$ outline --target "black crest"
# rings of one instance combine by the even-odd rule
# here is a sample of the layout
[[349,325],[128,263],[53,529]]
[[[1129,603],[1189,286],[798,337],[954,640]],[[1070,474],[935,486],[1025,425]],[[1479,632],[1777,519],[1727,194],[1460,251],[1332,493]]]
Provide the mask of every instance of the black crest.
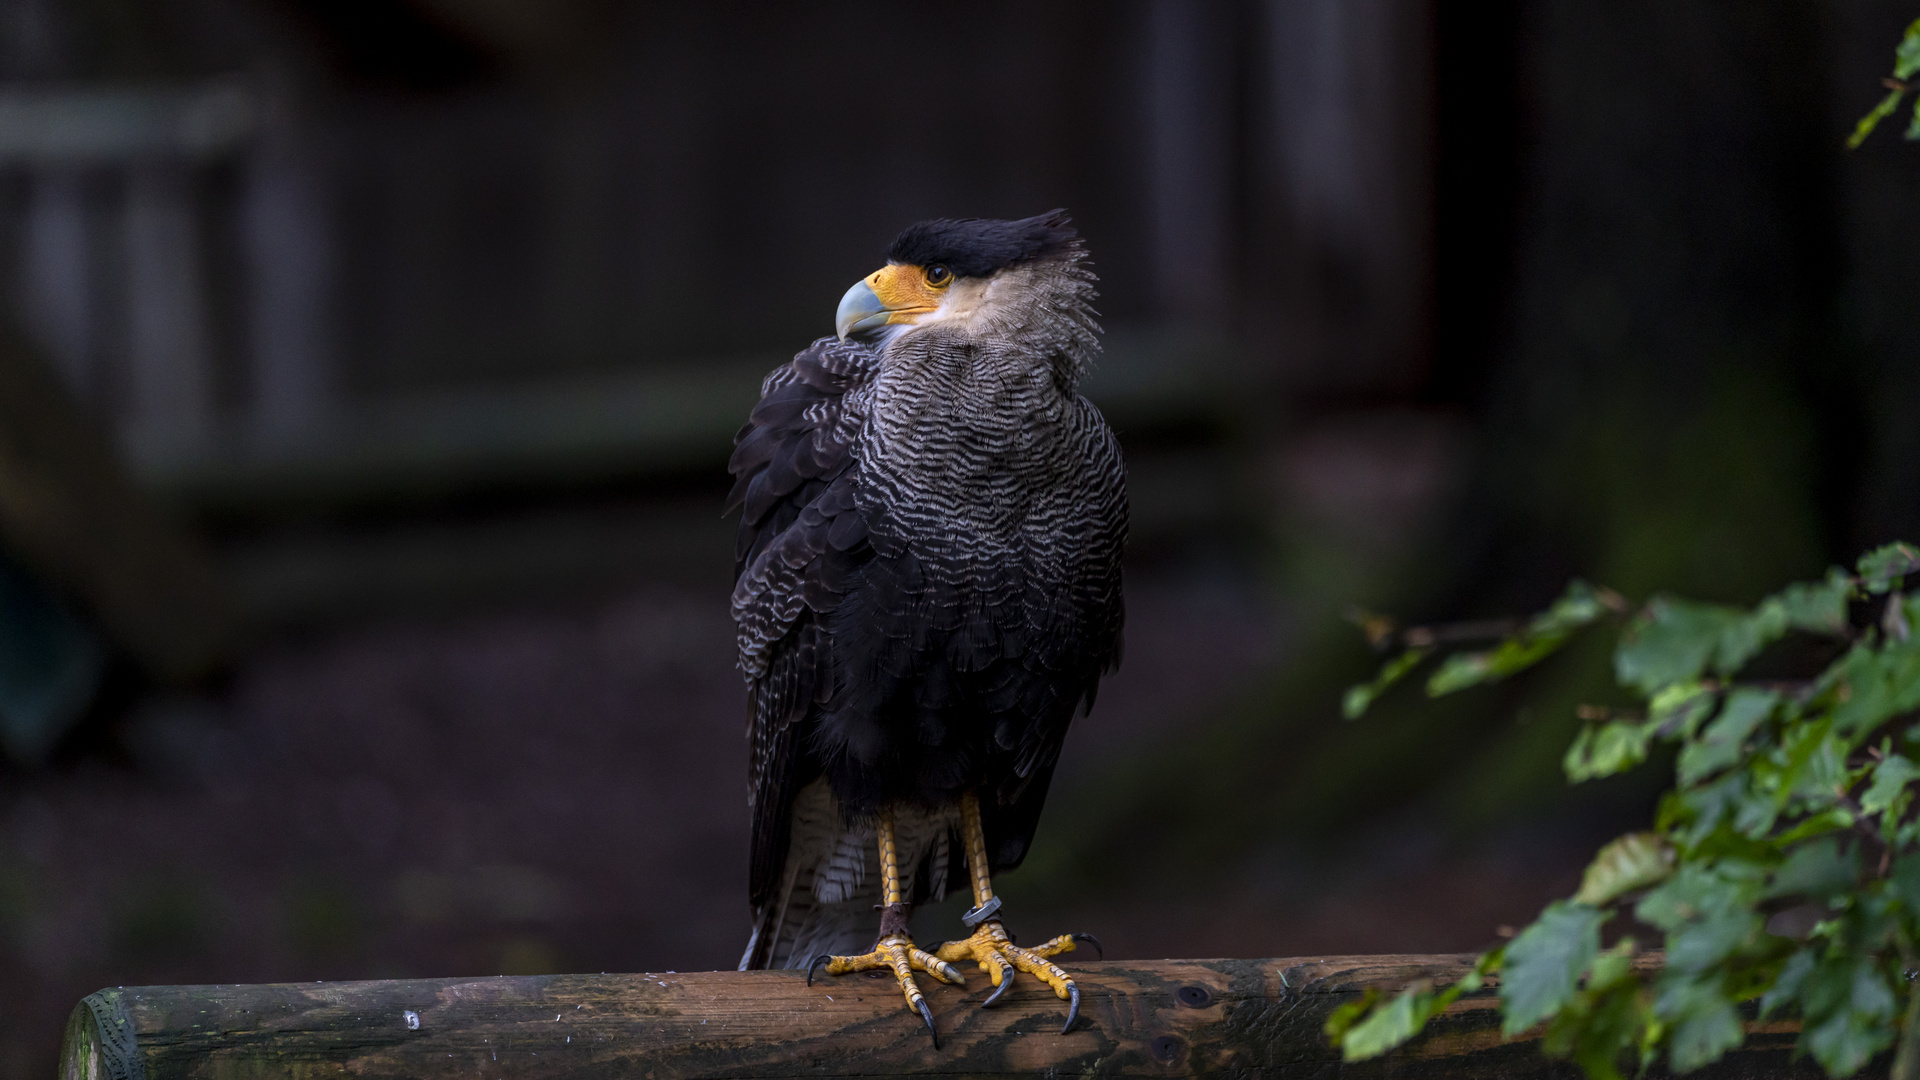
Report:
[[1062,252],[1075,244],[1077,236],[1064,209],[1057,209],[1038,216],[1018,220],[966,219],[934,219],[910,225],[897,237],[886,254],[890,262],[921,266],[944,264],[958,277],[985,277],[1005,267]]

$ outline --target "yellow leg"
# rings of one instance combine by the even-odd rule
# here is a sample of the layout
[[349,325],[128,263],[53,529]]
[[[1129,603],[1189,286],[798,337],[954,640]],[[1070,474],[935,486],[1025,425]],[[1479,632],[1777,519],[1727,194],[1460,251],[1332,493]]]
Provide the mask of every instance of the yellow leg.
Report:
[[982,1005],[993,1005],[1010,986],[1015,970],[1029,972],[1048,984],[1060,999],[1069,1001],[1069,1012],[1062,1034],[1071,1029],[1077,1016],[1080,995],[1077,987],[1066,972],[1046,958],[1073,951],[1079,939],[1098,944],[1088,935],[1061,935],[1033,948],[1021,948],[1012,942],[997,915],[1000,906],[992,891],[989,865],[977,796],[970,791],[962,798],[961,821],[965,853],[974,896],[974,908],[963,917],[974,933],[967,939],[943,943],[934,954],[943,961],[973,960],[997,988]]
[[883,890],[883,900],[880,933],[872,952],[855,956],[818,956],[809,968],[808,981],[810,986],[815,968],[834,976],[882,968],[891,969],[910,1007],[919,1013],[932,1036],[937,1050],[940,1042],[931,1012],[912,974],[915,970],[927,972],[944,982],[964,986],[964,977],[945,961],[915,947],[906,928],[910,907],[904,900],[900,882],[893,818],[890,811],[882,811],[876,825]]

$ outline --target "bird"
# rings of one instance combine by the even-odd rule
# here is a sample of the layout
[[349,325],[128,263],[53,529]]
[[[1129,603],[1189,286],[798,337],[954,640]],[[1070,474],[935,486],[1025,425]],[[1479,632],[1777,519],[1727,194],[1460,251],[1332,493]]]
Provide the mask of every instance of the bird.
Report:
[[[955,963],[971,960],[996,989],[982,1004],[994,1004],[1022,971],[1038,977],[1068,1006],[1064,1034],[1078,1017],[1080,989],[1051,958],[1097,940],[1069,933],[1025,949],[1006,930],[992,875],[1017,867],[1028,852],[1069,725],[1092,709],[1100,681],[1119,667],[1124,617],[1121,563],[1129,515],[1124,460],[1114,431],[1078,388],[1100,350],[1096,281],[1084,243],[1064,209],[1022,219],[941,218],[908,225],[889,246],[884,265],[845,291],[834,330],[770,373],[732,449],[730,510],[740,509],[731,607],[748,701],[751,932],[740,969],[792,968],[814,973],[890,972],[938,1046],[940,1036],[915,974],[964,986]],[[923,950],[908,932],[911,909],[963,885],[973,891],[963,937]]]

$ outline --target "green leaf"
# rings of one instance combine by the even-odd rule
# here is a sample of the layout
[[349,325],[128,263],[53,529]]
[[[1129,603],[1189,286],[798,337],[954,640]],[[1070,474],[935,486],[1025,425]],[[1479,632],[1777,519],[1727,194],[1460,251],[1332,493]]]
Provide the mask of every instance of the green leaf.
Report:
[[1669,933],[1667,941],[1667,960],[1669,968],[1678,972],[1706,972],[1756,941],[1764,926],[1764,921],[1755,911],[1741,907],[1728,907],[1705,912],[1699,917],[1688,921]]
[[1340,1042],[1343,1059],[1350,1062],[1379,1056],[1407,1042],[1422,1029],[1434,1012],[1432,995],[1427,991],[1410,989],[1398,995],[1384,1007],[1376,1010],[1349,1028]]
[[1757,839],[1770,833],[1780,814],[1781,802],[1772,798],[1758,797],[1750,788],[1745,797],[1738,799],[1733,805],[1734,814],[1732,822],[1733,829],[1742,836]]
[[1560,649],[1575,631],[1598,620],[1612,610],[1601,591],[1576,579],[1548,610],[1534,617],[1523,630],[1485,651],[1457,653],[1448,657],[1427,683],[1428,696],[1439,697],[1474,686],[1498,681],[1532,666]]
[[1670,1037],[1670,1061],[1675,1072],[1684,1073],[1716,1061],[1728,1050],[1740,1045],[1744,1039],[1744,1031],[1734,1002],[1722,1000],[1711,1007],[1690,1014],[1674,1025]]
[[1891,92],[1857,122],[1855,130],[1848,138],[1847,145],[1849,149],[1857,149],[1885,117],[1891,114],[1898,106],[1903,95],[1902,91],[1896,90]]
[[1767,755],[1772,771],[1764,777],[1771,786],[1776,806],[1783,808],[1794,796],[1809,798],[1823,805],[1833,804],[1837,788],[1847,780],[1846,758],[1849,745],[1833,732],[1834,724],[1824,718],[1787,726],[1783,729],[1781,745]]
[[1343,715],[1348,719],[1359,719],[1377,698],[1417,666],[1431,651],[1427,648],[1410,648],[1386,663],[1371,682],[1350,687],[1346,692],[1343,702]]
[[[1600,591],[1583,581],[1576,579],[1570,583],[1566,592],[1546,611],[1537,616],[1530,622],[1527,632],[1529,636],[1562,635],[1591,624],[1603,617],[1612,609]],[[1615,595],[1612,602],[1617,604],[1621,601]]]
[[1688,742],[1681,750],[1676,765],[1679,783],[1689,785],[1737,762],[1743,753],[1745,744],[1754,731],[1773,711],[1780,699],[1776,692],[1743,687],[1729,693],[1719,713],[1696,740]]
[[1786,610],[1783,605],[1763,604],[1750,614],[1734,621],[1723,630],[1715,651],[1713,666],[1716,673],[1724,677],[1732,675],[1743,667],[1768,644],[1781,638],[1790,628]]
[[1787,959],[1771,986],[1762,996],[1760,1004],[1760,1015],[1763,1019],[1783,1005],[1796,999],[1802,984],[1815,967],[1816,953],[1812,947],[1803,947]]
[[1920,636],[1908,642],[1888,642],[1877,648],[1863,642],[1857,645],[1831,667],[1822,679],[1832,682],[1840,699],[1832,711],[1834,729],[1844,735],[1870,732],[1891,717],[1920,707]]
[[1885,978],[1869,957],[1834,956],[1819,964],[1803,985],[1800,996],[1805,1020],[1799,1046],[1812,1054],[1830,1076],[1849,1076],[1865,1066],[1875,1055],[1893,1042],[1892,1019],[1898,1006]]
[[1673,848],[1656,833],[1640,832],[1622,836],[1603,847],[1584,873],[1581,885],[1572,901],[1598,908],[1625,894],[1657,884],[1670,874],[1675,858]]
[[1660,818],[1660,827],[1667,828],[1684,825],[1684,833],[1676,833],[1683,847],[1691,849],[1703,843],[1720,828],[1721,824],[1730,814],[1737,815],[1746,805],[1759,804],[1772,814],[1771,800],[1758,798],[1750,789],[1747,772],[1731,772],[1709,784],[1679,792],[1664,804],[1671,810]]
[[1752,613],[1730,606],[1700,603],[1668,597],[1655,597],[1629,626],[1614,657],[1617,681],[1652,697],[1671,684],[1695,682],[1710,669],[1723,677],[1735,673],[1767,644],[1783,635],[1790,626],[1790,614],[1784,604],[1764,604]]
[[1920,550],[1904,542],[1896,542],[1877,549],[1862,556],[1857,562],[1856,569],[1862,587],[1869,593],[1880,594],[1897,587],[1904,576],[1920,570]]
[[1811,900],[1824,901],[1856,887],[1860,868],[1858,848],[1849,848],[1843,855],[1834,839],[1824,838],[1794,848],[1786,861],[1774,872],[1772,881],[1763,896],[1768,899],[1791,896],[1802,896]]
[[1503,1008],[1503,1032],[1511,1038],[1559,1011],[1573,997],[1579,981],[1599,952],[1599,930],[1606,917],[1601,910],[1582,904],[1556,900],[1507,946],[1500,991]]
[[1500,969],[1508,950],[1503,946],[1482,954],[1465,977],[1437,993],[1424,982],[1417,982],[1380,1008],[1380,991],[1370,987],[1359,1001],[1349,1001],[1327,1015],[1327,1038],[1340,1048],[1342,1059],[1357,1061],[1380,1055],[1420,1034],[1430,1020],[1463,994],[1471,994],[1486,984],[1486,976]]
[[1830,570],[1826,579],[1817,583],[1795,583],[1768,600],[1765,604],[1778,604],[1792,629],[1837,636],[1845,634],[1848,628],[1848,604],[1855,588],[1848,575],[1837,567]]
[[1334,1046],[1342,1046],[1348,1031],[1377,1004],[1381,996],[1379,988],[1368,986],[1359,998],[1339,1005],[1330,1012],[1323,1026],[1323,1031]]
[[[1724,967],[1735,956],[1749,957],[1762,940],[1763,921],[1755,908],[1761,867],[1723,861],[1710,869],[1696,864],[1684,864],[1668,882],[1648,893],[1636,908],[1637,916],[1666,930],[1667,964],[1658,978],[1660,993],[1655,1012],[1672,1022],[1707,1010],[1713,1002],[1726,998]],[[1709,1017],[1694,1034],[1702,1039],[1718,1023]]]
[[1590,724],[1584,727],[1563,758],[1563,767],[1571,782],[1582,782],[1619,773],[1645,760],[1648,743],[1658,726],[1658,721],[1615,720],[1598,726]]
[[1485,683],[1495,682],[1527,668],[1558,649],[1564,639],[1554,638],[1523,639],[1511,637],[1489,651],[1450,654],[1428,681],[1426,691],[1430,697],[1439,697]]
[[1419,1033],[1429,1020],[1464,994],[1479,989],[1489,973],[1499,970],[1506,950],[1502,948],[1481,955],[1473,968],[1464,978],[1436,993],[1423,981],[1405,989],[1384,1007],[1377,1006],[1379,991],[1370,987],[1360,1000],[1342,1005],[1331,1012],[1324,1028],[1331,1041],[1341,1048],[1344,1061],[1355,1061],[1379,1056],[1401,1045]]
[[1622,1080],[1618,1062],[1623,1052],[1638,1049],[1658,1024],[1643,998],[1640,981],[1633,967],[1634,941],[1628,937],[1596,958],[1585,986],[1548,1024],[1541,1047],[1550,1057],[1571,1058],[1591,1080]]
[[1875,767],[1871,786],[1861,795],[1860,802],[1862,810],[1869,814],[1885,813],[1905,790],[1907,784],[1920,774],[1920,767],[1906,757],[1896,753],[1888,756]]
[[1920,917],[1920,853],[1908,852],[1895,858],[1887,879],[1895,894],[1905,905],[1910,915]]
[[1649,701],[1648,718],[1658,734],[1665,736],[1691,738],[1718,702],[1718,692],[1698,683],[1683,683],[1666,686]]
[[1614,658],[1617,681],[1651,696],[1669,684],[1697,681],[1714,658],[1723,634],[1746,616],[1740,609],[1691,602],[1667,597],[1654,597],[1628,627]]
[[1673,1071],[1683,1073],[1716,1061],[1728,1050],[1739,1045],[1745,1037],[1736,1005],[1726,994],[1717,980],[1663,977],[1654,1006],[1655,1013],[1670,1024],[1669,1055]]
[[1627,936],[1598,956],[1593,963],[1585,988],[1590,991],[1602,991],[1637,979],[1633,963],[1636,942]]
[[1894,889],[1870,878],[1866,884],[1830,901],[1829,906],[1841,909],[1835,917],[1825,921],[1834,931],[1829,936],[1857,955],[1872,955],[1884,952],[1892,940],[1902,914],[1900,898]]
[[1895,79],[1906,80],[1920,70],[1920,19],[1916,19],[1906,30],[1901,41],[1896,48],[1896,63],[1894,71]]
[[1665,882],[1648,892],[1635,907],[1635,917],[1670,934],[1676,933],[1695,920],[1724,913],[1749,911],[1764,884],[1760,877],[1764,868],[1750,867],[1735,860],[1722,858],[1708,865],[1698,861],[1683,861]]
[[1731,880],[1742,882],[1754,881],[1764,877],[1768,867],[1779,861],[1776,845],[1768,841],[1749,838],[1730,829],[1722,828],[1716,830],[1695,847],[1687,852],[1685,858],[1688,863],[1711,868]]
[[1808,839],[1852,828],[1856,819],[1850,811],[1841,807],[1835,807],[1810,815],[1776,838],[1780,845],[1790,845]]

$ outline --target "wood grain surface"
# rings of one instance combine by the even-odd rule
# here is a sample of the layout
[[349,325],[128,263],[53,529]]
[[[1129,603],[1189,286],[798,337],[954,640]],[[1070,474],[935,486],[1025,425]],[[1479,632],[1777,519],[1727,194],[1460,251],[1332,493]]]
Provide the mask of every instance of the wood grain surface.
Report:
[[[1343,1077],[1573,1077],[1576,1069],[1544,1059],[1531,1039],[1503,1042],[1489,990],[1464,998],[1416,1042],[1382,1060],[1343,1066],[1320,1032],[1328,1011],[1372,985],[1394,990],[1417,978],[1457,978],[1470,956],[1374,956],[1247,960],[1183,960],[1070,964],[1085,996],[1080,1021],[1069,1035],[1058,1034],[1065,1006],[1027,976],[990,1011],[977,1008],[988,987],[984,976],[970,972],[968,988],[933,986],[928,995],[943,1036],[937,1051],[888,979],[861,975],[806,984],[800,972],[644,973],[330,983],[116,988],[89,995],[71,1015],[62,1057],[61,1080],[161,1080],[176,1077],[624,1077],[659,1080],[687,1077],[1060,1076],[1069,1075]],[[1744,1048],[1696,1077],[1818,1076],[1809,1063],[1791,1061],[1794,1024],[1756,1027]]]

